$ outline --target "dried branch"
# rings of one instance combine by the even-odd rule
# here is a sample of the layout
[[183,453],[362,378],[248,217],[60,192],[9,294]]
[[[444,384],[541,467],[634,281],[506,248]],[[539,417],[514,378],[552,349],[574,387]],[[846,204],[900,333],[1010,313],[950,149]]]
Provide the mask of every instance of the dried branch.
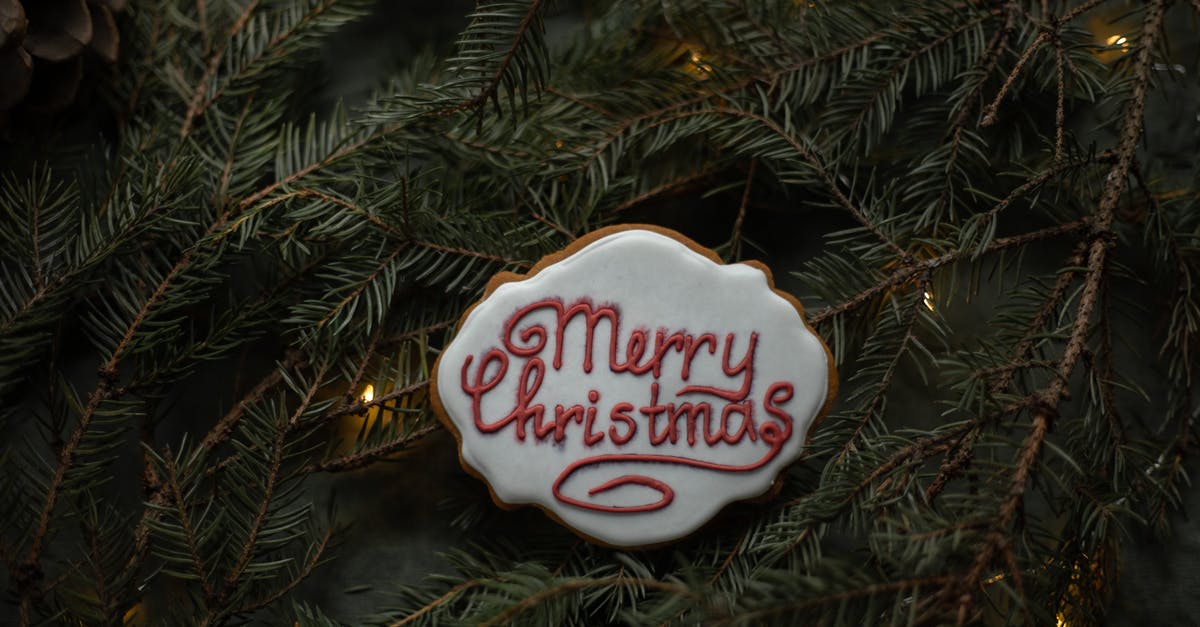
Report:
[[1044,43],[1050,39],[1050,34],[1042,31],[1034,40],[1019,59],[1007,77],[993,101],[985,109],[980,126],[985,127],[990,126],[995,123],[998,109],[1001,102],[1021,73],[1032,56]]
[[[1129,177],[1137,142],[1143,130],[1142,120],[1149,83],[1149,73],[1153,51],[1161,31],[1166,0],[1151,0],[1143,23],[1141,44],[1134,69],[1134,89],[1132,102],[1125,113],[1122,132],[1116,150],[1117,159],[1106,180],[1097,209],[1093,237],[1088,247],[1087,273],[1069,338],[1059,362],[1058,375],[1045,388],[1029,397],[1037,402],[1030,430],[1022,445],[1007,495],[991,528],[994,533],[1004,534],[1022,502],[1028,479],[1038,458],[1046,435],[1057,412],[1058,403],[1066,394],[1068,380],[1083,353],[1087,335],[1102,287],[1108,251],[1113,239],[1109,230],[1117,203]],[[960,625],[967,622],[983,573],[1002,546],[993,540],[986,544],[961,582],[957,621]]]

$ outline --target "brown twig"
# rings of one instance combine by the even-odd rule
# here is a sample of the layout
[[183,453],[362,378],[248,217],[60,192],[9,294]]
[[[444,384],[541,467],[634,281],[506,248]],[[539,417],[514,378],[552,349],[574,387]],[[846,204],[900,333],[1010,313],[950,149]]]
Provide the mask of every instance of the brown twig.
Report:
[[320,419],[322,421],[329,421],[344,416],[358,414],[364,414],[371,409],[380,407],[388,402],[417,392],[427,387],[430,382],[426,379],[386,393],[377,395],[370,401],[364,401],[359,399],[352,403],[348,403],[323,413]]
[[1063,152],[1065,129],[1065,74],[1064,61],[1065,51],[1060,37],[1055,36],[1054,41],[1056,57],[1056,68],[1057,74],[1056,89],[1055,132],[1055,147],[1054,158],[1056,162],[1061,161]]
[[284,372],[289,371],[304,364],[306,359],[302,352],[290,350],[286,354],[285,359],[272,369],[239,401],[214,425],[201,441],[199,447],[203,453],[207,454],[227,440],[244,415],[246,407],[256,402],[282,381]]
[[449,320],[446,320],[432,324],[385,339],[380,341],[380,349],[392,348],[431,332],[447,329],[457,323],[457,318]]
[[1033,41],[1019,59],[1009,74],[993,101],[985,109],[985,113],[980,125],[984,127],[990,126],[996,122],[999,105],[1021,73],[1032,56],[1050,37],[1049,33],[1041,32]]
[[758,159],[751,159],[746,177],[746,181],[744,187],[737,215],[733,226],[730,247],[733,258],[740,259],[742,229],[751,192],[753,183],[753,179],[758,162]]

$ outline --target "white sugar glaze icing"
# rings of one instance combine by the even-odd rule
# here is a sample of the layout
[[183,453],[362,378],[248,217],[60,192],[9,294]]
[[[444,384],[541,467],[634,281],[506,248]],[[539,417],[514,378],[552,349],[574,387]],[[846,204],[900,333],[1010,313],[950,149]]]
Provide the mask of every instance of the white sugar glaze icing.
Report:
[[649,230],[625,230],[603,237],[526,279],[503,283],[473,309],[439,359],[436,382],[439,404],[459,435],[462,461],[488,481],[496,498],[507,504],[537,504],[583,535],[613,546],[646,546],[678,539],[696,530],[730,502],[763,495],[782,470],[800,455],[809,427],[825,405],[830,388],[828,354],[821,340],[805,325],[795,306],[772,289],[765,274],[750,264],[719,265],[673,238]]

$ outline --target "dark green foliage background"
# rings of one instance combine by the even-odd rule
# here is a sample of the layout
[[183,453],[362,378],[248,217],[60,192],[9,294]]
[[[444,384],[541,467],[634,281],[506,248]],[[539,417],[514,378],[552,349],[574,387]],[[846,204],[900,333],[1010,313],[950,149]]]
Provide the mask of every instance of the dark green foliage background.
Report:
[[[126,10],[121,61],[68,118],[10,117],[1,148],[0,223],[0,624],[695,624],[955,624],[1190,624],[1200,536],[1190,518],[1200,297],[1191,288],[1200,266],[1200,3],[1190,0],[827,2],[691,0],[664,2],[371,2],[364,0],[142,0]],[[497,270],[519,270],[585,232],[615,222],[650,222],[678,229],[732,260],[758,258],[773,268],[779,286],[799,296],[840,363],[840,400],[774,501],[731,506],[699,534],[664,550],[623,552],[589,546],[536,511],[502,512],[459,466],[453,442],[427,411],[423,380],[458,316]],[[1130,46],[1103,48],[1104,37],[1120,32]],[[377,400],[365,406],[356,394],[371,381]]]

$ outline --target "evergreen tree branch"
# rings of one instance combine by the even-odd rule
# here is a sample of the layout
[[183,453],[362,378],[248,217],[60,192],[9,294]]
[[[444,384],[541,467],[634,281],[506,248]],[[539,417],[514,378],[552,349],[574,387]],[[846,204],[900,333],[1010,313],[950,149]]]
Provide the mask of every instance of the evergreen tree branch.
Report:
[[1141,44],[1134,69],[1134,89],[1131,103],[1125,113],[1122,131],[1116,150],[1117,159],[1106,179],[1097,208],[1093,237],[1088,249],[1087,271],[1070,335],[1059,362],[1058,377],[1051,380],[1047,387],[1031,396],[1038,404],[1033,412],[1032,425],[1022,445],[1007,495],[999,510],[988,541],[961,582],[957,621],[961,625],[969,619],[983,573],[1003,545],[994,538],[998,535],[1006,539],[1005,531],[1023,501],[1027,483],[1040,452],[1051,423],[1056,416],[1058,403],[1066,394],[1069,379],[1084,350],[1087,335],[1102,287],[1108,252],[1112,244],[1110,227],[1119,198],[1129,179],[1137,142],[1143,131],[1142,119],[1149,82],[1149,74],[1153,51],[1161,31],[1165,8],[1165,0],[1151,0],[1147,8],[1142,30]]
[[[888,73],[880,80],[874,92],[867,97],[866,102],[873,103],[884,97],[896,79],[903,75],[914,62],[923,57],[931,51],[953,40],[969,30],[994,18],[1001,11],[997,10],[983,13],[970,20],[964,22],[938,36],[922,46],[915,49],[905,58],[892,66]],[[850,124],[851,132],[857,132],[867,119],[873,108],[869,106],[864,106]]]
[[715,167],[709,167],[693,171],[656,186],[621,203],[610,210],[614,214],[623,212],[639,206],[650,200],[655,199],[667,194],[679,193],[691,188],[692,184],[710,177],[719,170]]
[[[988,389],[993,396],[1001,394],[1009,388],[1018,370],[1016,364],[1025,363],[1032,354],[1037,342],[1037,337],[1066,297],[1068,290],[1074,281],[1076,273],[1075,269],[1082,264],[1087,242],[1080,242],[1065,264],[1065,269],[1061,272],[1033,318],[1026,327],[1023,336],[1014,349],[1012,356],[1007,364],[999,369],[999,376],[989,384]],[[931,503],[941,494],[948,482],[959,475],[973,456],[975,445],[982,432],[983,423],[976,425],[947,453],[934,479],[927,488],[925,493],[926,501]],[[1049,365],[1056,368],[1059,364],[1055,362]]]
[[[808,317],[809,324],[816,326],[832,318],[846,313],[862,305],[884,292],[902,285],[933,270],[972,256],[969,251],[954,250],[938,256],[916,262],[911,265],[900,268],[884,279],[839,304],[827,307]],[[1042,240],[1078,232],[1091,226],[1091,220],[1083,219],[1051,227],[1048,227],[1020,235],[994,239],[984,250],[989,253],[1027,245]]]
[[[250,69],[255,67],[265,59],[277,55],[281,46],[338,4],[340,0],[321,0],[288,28],[277,34],[264,46],[260,48],[250,57],[242,61],[237,71],[223,79],[213,91],[212,95],[202,99],[200,103],[193,102],[192,108],[189,108],[190,118],[184,119],[194,119],[205,114],[226,92],[234,84],[241,80],[248,78]],[[231,42],[245,24],[239,21],[231,31],[229,38]],[[260,0],[258,0],[246,8],[248,12],[252,12]],[[213,75],[209,73],[202,85],[212,79]],[[201,90],[200,95],[206,94],[208,90]],[[248,16],[247,12],[242,15]]]
[[306,467],[302,471],[303,475],[320,472],[332,473],[345,472],[359,469],[408,448],[413,444],[423,439],[430,434],[440,430],[440,426],[434,425],[419,429],[388,442],[374,446],[349,454],[322,460]]
[[704,599],[694,591],[684,585],[653,579],[620,576],[594,579],[589,578],[569,579],[558,582],[547,588],[524,598],[498,615],[481,623],[481,627],[509,624],[524,612],[554,597],[582,590],[620,586],[634,586],[667,593],[678,596],[689,597],[703,603]]
[[425,389],[430,384],[426,378],[409,385],[383,394],[379,394],[369,401],[359,400],[325,412],[321,415],[320,420],[327,421],[350,415],[364,415],[372,409],[381,408],[391,401],[408,396]]
[[[772,120],[756,113],[720,107],[715,109],[706,109],[678,115],[680,117],[716,113],[723,116],[753,120],[767,128],[784,141],[807,163],[812,167],[836,202],[850,214],[858,222],[895,253],[902,263],[911,262],[911,255],[881,230],[880,226],[870,219],[861,207],[850,199],[842,190],[817,155],[797,140]],[[668,118],[663,121],[669,121],[675,118]]]
[[[268,513],[281,477],[287,434],[295,429],[307,412],[317,392],[322,386],[329,364],[325,363],[317,369],[298,406],[286,423],[276,425],[276,435],[272,446],[267,475],[264,479],[263,492],[258,510],[255,514],[235,563],[225,576],[223,586],[217,598],[218,602],[223,602],[233,594],[239,581],[253,557],[257,547],[257,539],[268,519]],[[224,613],[211,606],[202,624],[211,624],[220,618]]]
[[177,465],[173,456],[169,450],[164,452],[163,458],[166,471],[166,486],[170,501],[172,502],[189,552],[190,561],[195,575],[200,583],[206,603],[211,606],[218,601],[218,594],[209,580],[209,575],[196,533],[191,523],[191,519],[180,482],[180,478]]
[[1065,52],[1061,37],[1054,37],[1057,80],[1056,87],[1055,128],[1054,158],[1057,163],[1062,160],[1065,129],[1065,73],[1064,62]]
[[218,51],[212,54],[204,74],[197,80],[187,109],[180,127],[179,136],[181,140],[187,138],[191,132],[194,121],[207,108],[205,102],[205,95],[210,84],[220,67],[229,46],[237,35],[246,27],[254,13],[259,7],[261,0],[252,0],[246,6],[230,28],[225,42]]
[[1068,10],[1059,21],[1061,23],[1067,23],[1102,4],[1105,0],[1088,0]]
[[890,592],[901,592],[926,587],[942,586],[953,581],[947,576],[934,576],[871,584],[859,588],[811,597],[798,601],[791,601],[775,606],[729,616],[710,623],[716,625],[723,625],[749,623],[750,624],[783,614],[793,613],[820,606],[839,604],[845,601],[865,597],[871,597]]
[[203,454],[208,454],[221,444],[226,442],[244,415],[247,407],[262,398],[282,382],[284,377],[284,373],[305,364],[306,358],[301,352],[294,350],[288,350],[284,360],[276,367],[272,369],[239,401],[213,426],[200,442],[199,447]]
[[984,116],[979,125],[983,127],[991,126],[996,122],[997,114],[1000,104],[1035,53],[1040,49],[1043,44],[1050,40],[1050,33],[1041,31],[1021,56],[1009,74],[993,100],[984,110]]
[[914,329],[924,303],[922,299],[914,298],[907,308],[902,329],[902,337],[874,387],[871,397],[855,413],[861,413],[861,417],[857,422],[842,448],[834,458],[834,464],[840,464],[855,448],[858,440],[871,421],[886,396],[901,360],[907,354],[910,344],[916,340]]
[[444,330],[453,326],[458,322],[457,318],[442,321],[432,324],[410,331],[402,333],[380,341],[380,350],[385,350],[393,348],[417,338],[438,331]]
[[510,45],[486,84],[479,92],[469,99],[458,104],[437,110],[434,114],[441,117],[446,117],[467,110],[481,108],[489,99],[498,101],[498,90],[507,75],[509,70],[531,30],[536,24],[542,9],[543,0],[531,0],[528,8],[518,27]]
[[327,312],[325,316],[315,323],[314,328],[319,329],[325,326],[364,292],[371,284],[375,280],[382,275],[393,262],[406,250],[407,246],[397,246],[377,267],[373,272],[366,277],[338,303]]
[[480,585],[480,582],[473,580],[467,580],[456,585],[446,592],[429,603],[399,620],[390,623],[388,627],[403,627],[416,621],[438,608],[451,601],[456,597],[465,591]]
[[976,66],[979,70],[978,83],[963,100],[963,104],[951,124],[949,132],[950,142],[950,154],[945,170],[947,172],[946,181],[938,201],[938,207],[945,207],[950,200],[951,188],[949,173],[953,171],[958,160],[962,143],[962,138],[966,125],[989,78],[999,63],[1001,55],[1014,31],[1016,12],[1013,8],[1013,2],[1004,7],[1005,20],[1001,28],[993,35]]
[[[75,463],[77,451],[95,416],[102,403],[119,397],[122,389],[115,386],[119,366],[135,335],[147,320],[151,308],[160,302],[173,282],[180,277],[192,262],[197,252],[197,247],[188,249],[167,273],[143,303],[124,331],[123,335],[99,369],[99,380],[94,390],[89,394],[87,402],[72,433],[59,452],[55,471],[45,488],[45,495],[37,523],[31,534],[31,546],[24,559],[20,577],[16,578],[20,590],[22,608],[31,604],[34,591],[33,582],[40,578],[42,550],[49,534],[52,517],[62,487],[68,473]],[[228,214],[224,213],[212,223],[205,235],[211,234],[225,224]]]
[[311,550],[309,558],[293,576],[286,583],[270,594],[246,605],[240,607],[232,612],[234,616],[250,614],[268,606],[278,601],[294,590],[299,584],[309,578],[313,571],[322,561],[333,539],[334,529],[330,526]]

